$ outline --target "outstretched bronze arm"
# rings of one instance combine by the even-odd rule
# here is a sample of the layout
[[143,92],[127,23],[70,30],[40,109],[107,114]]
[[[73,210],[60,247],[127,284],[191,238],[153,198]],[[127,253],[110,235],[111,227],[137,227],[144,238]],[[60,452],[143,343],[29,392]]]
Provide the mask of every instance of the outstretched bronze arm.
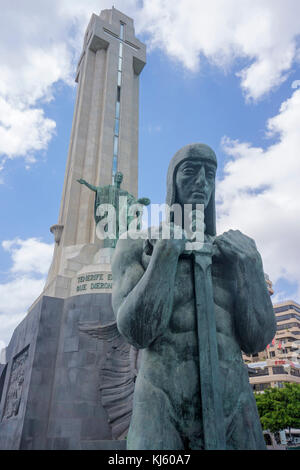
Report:
[[83,179],[81,178],[77,180],[80,184],[83,184],[93,191],[95,192],[97,191],[97,187],[90,184]]

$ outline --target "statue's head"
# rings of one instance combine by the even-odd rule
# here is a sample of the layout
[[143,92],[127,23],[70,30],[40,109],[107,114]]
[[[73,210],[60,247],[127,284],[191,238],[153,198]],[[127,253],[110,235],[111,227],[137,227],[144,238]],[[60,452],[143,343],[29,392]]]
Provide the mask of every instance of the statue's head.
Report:
[[114,177],[114,183],[119,186],[120,186],[123,180],[123,174],[121,172],[117,172]]
[[177,203],[183,207],[184,204],[191,204],[194,206],[197,204],[203,204],[205,217],[206,231],[209,235],[216,235],[215,208],[215,177],[217,166],[217,160],[214,152],[208,145],[196,143],[188,145],[180,149],[173,157],[169,165],[167,180],[167,196],[166,203],[170,205]]

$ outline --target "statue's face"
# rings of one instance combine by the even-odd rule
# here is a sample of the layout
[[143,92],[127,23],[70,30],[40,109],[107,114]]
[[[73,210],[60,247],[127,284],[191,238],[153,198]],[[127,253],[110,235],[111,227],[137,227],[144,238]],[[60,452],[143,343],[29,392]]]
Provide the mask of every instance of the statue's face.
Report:
[[205,155],[199,155],[199,158],[191,158],[182,162],[177,169],[175,182],[176,184],[176,202],[182,205],[187,204],[203,204],[206,209],[215,186],[215,182],[216,166],[209,160],[205,159]]
[[115,182],[118,183],[122,183],[123,179],[123,177],[122,173],[118,172],[117,174],[116,172],[115,178]]

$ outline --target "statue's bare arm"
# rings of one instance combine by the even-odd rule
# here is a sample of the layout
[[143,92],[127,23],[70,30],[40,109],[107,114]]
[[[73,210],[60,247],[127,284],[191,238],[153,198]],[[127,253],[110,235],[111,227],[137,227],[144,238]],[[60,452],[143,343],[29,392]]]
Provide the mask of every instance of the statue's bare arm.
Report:
[[114,281],[113,286],[112,302],[117,321],[118,328],[122,335],[126,337],[130,344],[138,348],[146,348],[160,335],[165,331],[168,325],[173,304],[175,276],[179,257],[184,248],[184,244],[179,240],[159,240],[155,242],[150,262],[146,270],[142,267],[143,240],[128,240],[118,240],[112,264],[112,272]]
[[80,184],[82,184],[86,186],[91,190],[95,192],[97,191],[97,187],[96,187],[93,185],[92,185],[85,180],[81,178],[77,180]]
[[231,230],[216,238],[215,243],[228,263],[232,264],[234,269],[236,282],[234,321],[236,333],[242,350],[246,353],[253,354],[263,350],[270,343],[274,336],[276,331],[276,326],[275,317],[272,304],[265,280],[262,262],[260,255],[253,240],[240,232]]

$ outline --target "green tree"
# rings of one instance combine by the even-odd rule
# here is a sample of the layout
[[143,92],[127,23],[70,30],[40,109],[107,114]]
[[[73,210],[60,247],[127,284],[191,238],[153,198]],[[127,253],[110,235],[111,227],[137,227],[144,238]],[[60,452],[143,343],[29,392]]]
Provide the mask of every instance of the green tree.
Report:
[[274,433],[281,430],[293,427],[296,428],[300,428],[300,384],[285,383],[283,388],[272,388],[266,389],[263,394],[255,393],[255,397],[262,427],[265,430],[269,430]]

